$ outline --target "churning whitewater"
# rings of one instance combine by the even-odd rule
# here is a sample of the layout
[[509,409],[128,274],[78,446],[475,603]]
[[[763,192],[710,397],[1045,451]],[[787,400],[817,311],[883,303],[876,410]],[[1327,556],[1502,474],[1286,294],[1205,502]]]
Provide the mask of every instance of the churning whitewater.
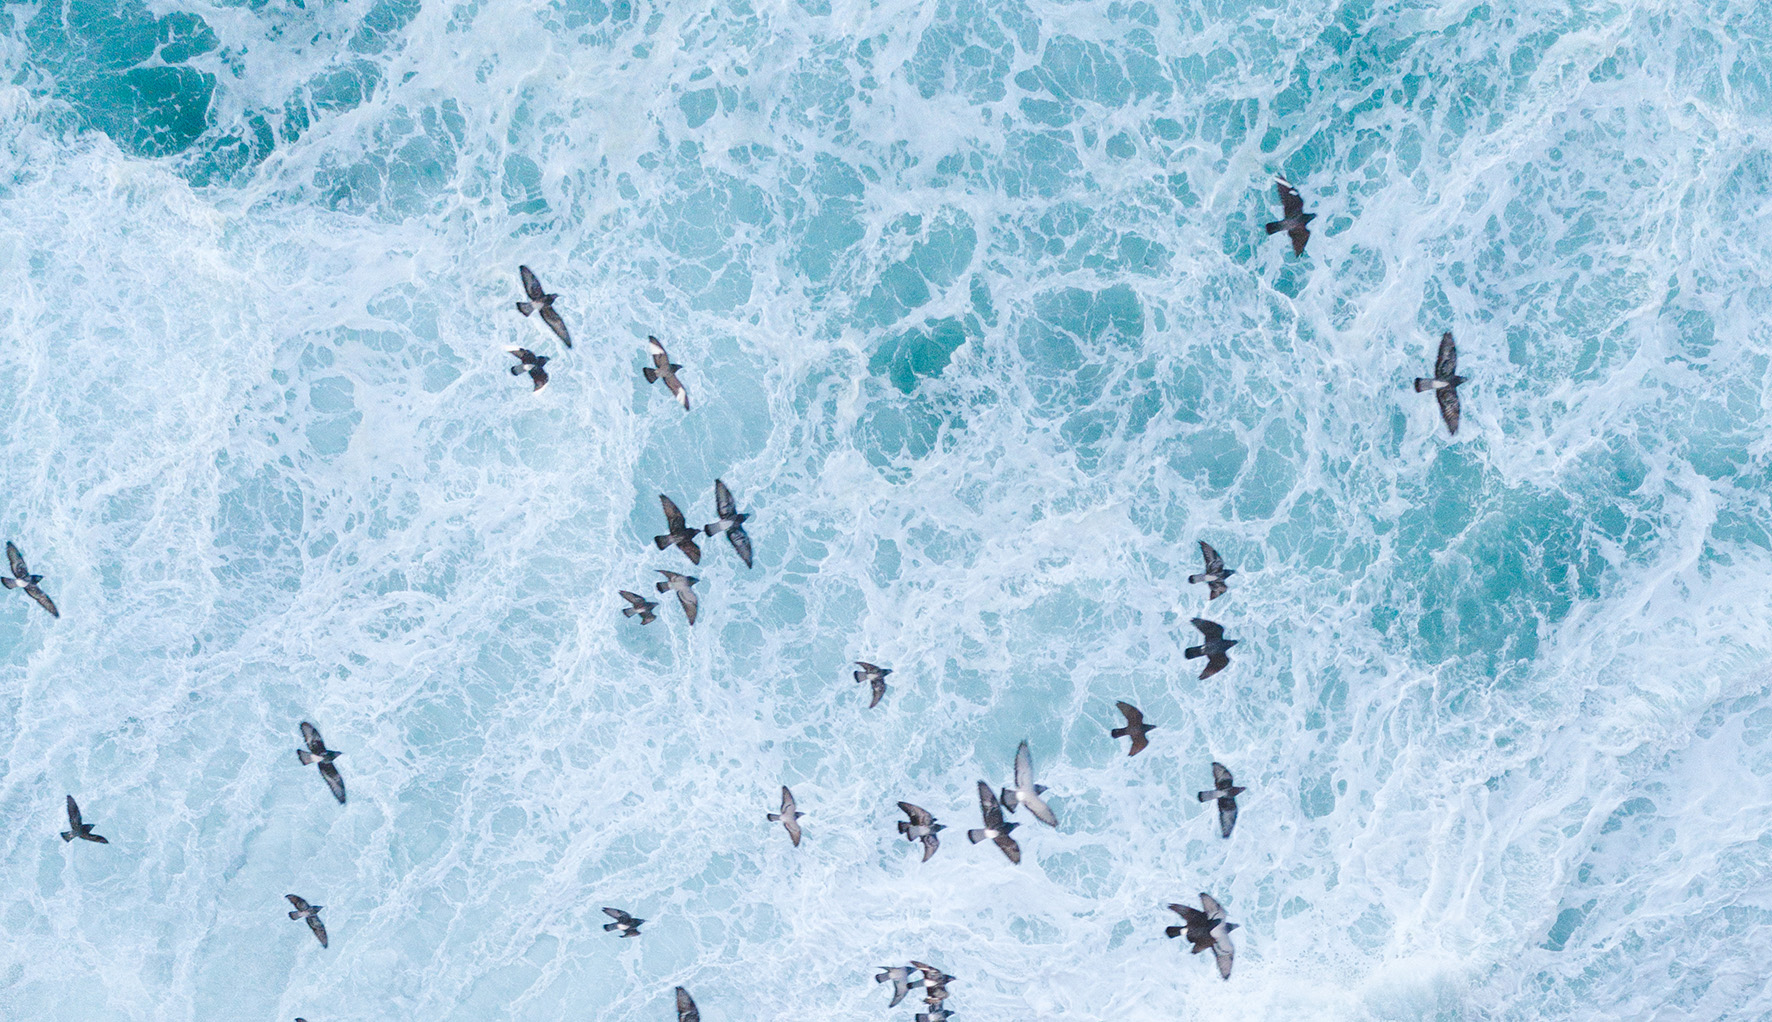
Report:
[[810,1019],[1184,1021],[1772,1019],[1772,327],[1772,19],[1755,0],[802,1],[646,4],[625,0],[43,0],[0,6],[0,537],[17,548],[0,616],[0,1018],[78,1022],[514,1022]]

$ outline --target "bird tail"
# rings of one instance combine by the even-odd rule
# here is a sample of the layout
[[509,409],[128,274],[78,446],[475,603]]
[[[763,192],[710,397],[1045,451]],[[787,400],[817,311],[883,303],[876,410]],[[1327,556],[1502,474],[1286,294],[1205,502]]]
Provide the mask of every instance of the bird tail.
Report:
[[525,301],[516,302],[516,309],[523,315],[528,316],[532,313],[534,307],[532,303]]
[[662,550],[672,545],[672,540],[670,536],[661,535],[654,537],[654,541],[658,549]]
[[1205,655],[1202,647],[1189,647],[1184,650],[1184,657],[1188,659],[1198,658]]
[[781,818],[781,814],[777,813],[770,813],[766,815],[770,822],[780,822]]
[[1119,727],[1111,730],[1110,735],[1114,738],[1124,737],[1130,734],[1130,727]]
[[1284,221],[1270,222],[1266,224],[1266,234],[1271,235],[1287,229],[1287,223]]
[[1434,380],[1425,378],[1416,378],[1414,381],[1414,390],[1418,393],[1432,389]]
[[648,383],[653,383],[657,381],[658,377],[658,373],[656,369],[652,367],[643,367],[643,374]]
[[298,749],[298,758],[303,765],[310,765],[315,762],[318,758],[305,749]]
[[1201,791],[1197,793],[1198,801],[1203,802],[1215,799],[1219,796],[1219,792],[1215,789]]
[[1201,574],[1194,574],[1189,576],[1187,580],[1189,584],[1197,584],[1205,579],[1205,575]]
[[663,581],[655,583],[656,592],[664,593],[669,591],[670,587],[669,583]]
[[971,842],[976,844],[986,839],[987,836],[985,831],[981,829],[972,829],[968,831],[968,836]]
[[510,366],[509,371],[511,375],[516,376],[522,375],[526,371],[526,367],[521,364]]
[[632,618],[634,615],[642,612],[640,608],[632,607],[627,607],[622,610],[625,616]]
[[64,842],[70,842],[74,839],[75,835],[72,831],[63,831],[60,835]]
[[899,833],[908,835],[910,824],[906,821],[897,821],[897,828]]
[[296,910],[290,910],[288,913],[288,917],[293,920],[300,919],[302,914]]
[[1184,932],[1184,928],[1180,926],[1170,926],[1165,928],[1165,933],[1168,938],[1177,938]]
[[603,928],[606,932],[615,930],[619,928],[621,924],[616,922],[611,922],[603,926]]

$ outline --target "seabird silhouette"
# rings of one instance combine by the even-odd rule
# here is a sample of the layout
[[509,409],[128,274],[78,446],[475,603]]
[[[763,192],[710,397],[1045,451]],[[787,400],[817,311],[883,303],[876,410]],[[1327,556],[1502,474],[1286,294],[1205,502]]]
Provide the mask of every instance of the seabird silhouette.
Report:
[[668,496],[660,494],[660,500],[667,523],[668,532],[663,535],[655,536],[654,541],[659,551],[675,545],[688,557],[692,564],[699,564],[701,552],[695,541],[700,532],[686,526],[684,515],[678,507]]
[[901,800],[897,805],[909,816],[909,821],[897,821],[898,831],[906,837],[908,841],[921,841],[924,847],[922,861],[926,861],[935,854],[939,847],[937,832],[945,829],[945,825],[937,823],[932,815],[920,807]]
[[1313,213],[1303,213],[1303,199],[1294,187],[1282,177],[1276,177],[1275,182],[1283,209],[1284,220],[1266,223],[1266,232],[1270,236],[1284,229],[1290,238],[1296,256],[1303,256],[1310,233],[1306,225],[1317,216]]
[[946,984],[956,978],[926,963],[913,960],[911,964],[922,973],[921,983],[925,986],[925,1003],[934,1006],[941,1004],[949,995]]
[[1188,659],[1207,657],[1207,665],[1199,676],[1199,680],[1206,680],[1229,664],[1228,650],[1241,640],[1224,640],[1222,626],[1206,619],[1192,618],[1192,624],[1203,634],[1204,642],[1199,646],[1186,648],[1183,655]]
[[1013,812],[1020,806],[1026,806],[1033,815],[1042,822],[1053,827],[1057,826],[1056,816],[1040,796],[1048,790],[1045,786],[1034,784],[1033,770],[1028,742],[1023,739],[1017,750],[1014,769],[1014,786],[1003,788],[1001,794],[1001,803],[1004,809]]
[[1187,925],[1166,927],[1166,935],[1171,938],[1185,935],[1192,945],[1191,953],[1196,954],[1209,948],[1213,951],[1219,973],[1223,979],[1230,979],[1234,949],[1229,933],[1240,925],[1226,922],[1224,909],[1208,894],[1202,892],[1200,896],[1204,911],[1184,905],[1171,903],[1168,907],[1182,916]]
[[698,1009],[690,996],[684,988],[680,986],[675,988],[678,1022],[700,1022]]
[[1002,809],[988,784],[981,780],[978,784],[979,799],[984,825],[983,829],[972,829],[968,831],[969,840],[975,844],[987,839],[994,841],[1012,863],[1019,864],[1021,857],[1019,845],[1009,834],[1020,824],[1005,821]]
[[1198,792],[1198,800],[1202,803],[1216,798],[1222,835],[1225,839],[1230,837],[1238,815],[1238,809],[1235,799],[1247,788],[1235,786],[1231,772],[1221,764],[1215,761],[1211,764],[1215,783],[1215,788]]
[[550,359],[546,356],[537,355],[525,348],[507,345],[504,349],[518,359],[519,364],[510,367],[510,371],[513,376],[520,375],[527,371],[533,382],[532,392],[538,391],[547,385],[549,376],[544,367]]
[[865,662],[859,662],[855,664],[862,669],[853,673],[856,683],[870,683],[872,696],[869,708],[874,708],[879,704],[887,688],[886,677],[892,673],[892,669],[884,668]]
[[788,833],[794,846],[798,847],[801,841],[802,831],[797,820],[806,814],[798,812],[795,800],[789,788],[783,785],[781,793],[781,807],[779,813],[770,813],[766,815],[770,822],[781,822]]
[[653,366],[643,368],[643,373],[648,383],[653,383],[663,379],[667,387],[685,410],[689,410],[690,404],[687,389],[678,376],[678,371],[684,367],[671,362],[662,343],[656,337],[648,336],[648,350],[654,362]]
[[711,536],[724,532],[748,569],[752,566],[752,546],[743,525],[750,515],[737,512],[733,496],[722,480],[716,479],[715,484],[716,507],[719,520],[704,526],[705,535]]
[[328,939],[326,930],[318,915],[324,906],[311,905],[301,897],[287,893],[286,898],[295,908],[288,913],[290,919],[304,919],[318,941],[324,947],[328,946]]
[[1450,434],[1456,435],[1460,420],[1460,403],[1456,388],[1468,379],[1456,374],[1457,355],[1452,332],[1446,332],[1442,336],[1435,365],[1433,378],[1415,378],[1414,388],[1417,393],[1430,390],[1434,392],[1444,421]]
[[66,796],[66,810],[71,830],[59,834],[66,843],[78,838],[95,843],[108,844],[108,840],[102,836],[93,833],[93,824],[84,824],[80,810],[72,794]]
[[636,594],[629,591],[617,591],[631,606],[621,609],[625,616],[630,617],[638,615],[643,626],[652,622],[656,617],[655,610],[658,605],[655,601],[649,601]]
[[20,589],[54,617],[59,618],[59,611],[51,598],[37,586],[44,576],[30,573],[25,561],[15,545],[8,540],[5,548],[9,567],[13,577],[0,577],[0,584],[7,589]]
[[318,764],[318,769],[337,801],[342,804],[346,802],[345,786],[338,770],[333,762],[340,753],[327,749],[320,734],[312,724],[304,721],[300,726],[306,749],[298,749],[298,757],[303,765]]
[[1225,568],[1221,557],[1214,548],[1202,540],[1199,545],[1204,561],[1204,573],[1190,575],[1187,581],[1191,584],[1205,582],[1209,587],[1209,601],[1217,598],[1228,591],[1224,581],[1237,572]]
[[913,981],[909,977],[915,967],[891,966],[881,966],[882,972],[874,977],[877,983],[893,982],[893,996],[888,1007],[894,1007],[902,1001],[911,988],[922,986],[924,981],[919,979]]
[[1129,736],[1131,740],[1128,756],[1135,756],[1149,745],[1146,735],[1149,731],[1155,729],[1157,725],[1146,723],[1140,709],[1124,701],[1117,701],[1116,705],[1127,721],[1127,726],[1113,729],[1110,733],[1113,738]]
[[527,317],[533,312],[539,312],[540,317],[552,330],[568,349],[573,345],[567,328],[553,304],[558,295],[546,293],[536,276],[527,266],[519,266],[523,289],[529,300],[516,302],[517,310]]
[[692,588],[700,579],[660,569],[659,573],[665,577],[665,581],[655,583],[656,591],[660,593],[674,591],[677,595],[690,625],[695,624],[699,600]]
[[619,931],[618,935],[622,938],[629,938],[641,935],[640,926],[647,920],[633,917],[625,911],[615,908],[605,907],[601,910],[615,921],[604,925],[605,931]]

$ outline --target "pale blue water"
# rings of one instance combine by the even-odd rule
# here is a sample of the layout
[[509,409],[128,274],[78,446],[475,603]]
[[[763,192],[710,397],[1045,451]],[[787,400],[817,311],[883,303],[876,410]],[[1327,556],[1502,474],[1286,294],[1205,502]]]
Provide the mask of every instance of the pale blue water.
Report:
[[[958,1019],[1772,1019],[1772,443],[1767,440],[1772,17],[1760,3],[841,2],[646,5],[602,0],[54,0],[0,7],[0,520],[64,610],[59,622],[0,592],[0,1018],[78,1020],[667,1020],[680,983],[709,1019],[899,1019],[872,969],[918,957],[951,971]],[[710,541],[694,631],[672,604],[644,631],[621,617],[616,593],[686,565],[651,548],[662,490],[707,522],[718,475],[754,515],[755,570]],[[978,778],[1002,785],[1025,736],[1063,827],[1024,826],[1022,865],[966,841]],[[1206,594],[1185,584],[1204,537],[1241,573],[1209,613],[1242,641],[1230,670],[1202,684],[1183,655]],[[1231,982],[1162,936],[1166,904],[1208,890],[1241,926]],[[1459,338],[1466,424],[1454,440],[1410,387],[1446,328]],[[511,308],[525,261],[556,291],[579,345],[568,353]],[[1279,172],[1320,216],[1306,260],[1265,236]],[[1229,842],[1194,797],[1216,757],[1251,788]],[[293,754],[305,718],[337,748],[352,800],[341,808]],[[689,415],[639,378],[646,333],[665,338],[697,400]],[[892,832],[898,798],[929,806],[951,829],[927,865]],[[1136,760],[1106,736],[1123,697],[1163,726]],[[511,342],[558,356],[540,396],[506,374]],[[808,814],[801,850],[762,818],[786,782]],[[283,916],[289,890],[326,906],[329,950]],[[848,674],[855,658],[897,669],[877,711]],[[67,791],[112,844],[62,844]],[[639,941],[604,934],[603,904],[652,919]]]

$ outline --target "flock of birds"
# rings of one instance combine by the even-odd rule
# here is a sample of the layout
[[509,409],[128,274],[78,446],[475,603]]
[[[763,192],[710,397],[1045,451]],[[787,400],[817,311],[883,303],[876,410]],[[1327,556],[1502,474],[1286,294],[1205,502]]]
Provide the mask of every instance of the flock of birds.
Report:
[[[983,779],[976,784],[983,826],[967,831],[973,845],[991,840],[1013,864],[1021,861],[1021,847],[1012,834],[1020,824],[1004,817],[1023,808],[1041,822],[1056,829],[1059,819],[1043,797],[1048,788],[1035,782],[1031,750],[1024,739],[1016,750],[1012,785],[996,791]],[[683,512],[669,496],[659,495],[668,531],[653,538],[659,551],[675,546],[696,566],[702,560],[697,538],[724,535],[747,568],[753,565],[751,541],[731,491],[721,479],[714,480],[716,521],[696,529],[688,526]],[[1230,933],[1239,925],[1227,921],[1224,907],[1208,893],[1200,892],[1200,907],[1170,903],[1184,924],[1165,928],[1168,938],[1187,937],[1194,955],[1211,949],[1220,975],[1229,980],[1235,955]],[[892,1007],[920,987],[928,1010],[916,1016],[917,1022],[944,1022],[953,1015],[944,1006],[952,976],[922,961],[882,967],[875,982],[893,984]],[[1448,432],[1456,434],[1460,416],[1455,345],[1450,331],[1442,336],[1432,377],[1415,379],[1415,391],[1435,393]],[[570,332],[554,304],[559,295],[548,293],[528,265],[519,268],[525,299],[516,304],[523,316],[537,315],[567,349],[572,346]],[[346,803],[346,786],[335,762],[339,752],[329,749],[313,723],[300,722],[303,747],[296,751],[301,765],[315,765],[338,803]],[[1288,181],[1275,179],[1285,219],[1265,225],[1268,235],[1286,231],[1296,255],[1303,256],[1315,213],[1304,213],[1302,197]],[[1202,636],[1201,644],[1184,650],[1186,659],[1206,658],[1199,680],[1210,678],[1230,664],[1229,651],[1239,640],[1226,639],[1221,624],[1197,616],[1191,620]],[[1212,761],[1213,787],[1197,792],[1199,802],[1216,801],[1220,834],[1229,839],[1238,818],[1237,797],[1244,792],[1227,766]],[[922,844],[922,862],[936,854],[944,825],[924,807],[899,800],[905,820],[897,821],[897,831],[909,842]],[[60,617],[57,606],[39,585],[43,576],[31,573],[19,549],[9,540],[5,550],[11,577],[0,578],[0,586],[21,591],[54,617]],[[661,341],[649,335],[646,346],[653,364],[641,370],[648,383],[661,381],[685,411],[691,407],[688,390]],[[1234,573],[1210,544],[1199,540],[1204,570],[1187,578],[1190,584],[1206,584],[1209,603],[1228,592],[1227,581]],[[1127,723],[1110,731],[1111,738],[1130,738],[1128,757],[1149,747],[1148,733],[1155,728],[1135,705],[1122,701],[1115,703]],[[659,568],[658,594],[675,592],[690,625],[695,624],[699,604],[694,577]],[[782,824],[795,848],[802,843],[802,813],[789,787],[782,786],[779,811],[765,814],[770,822]],[[323,948],[329,944],[320,906],[288,893],[289,919],[303,921]],[[510,373],[529,375],[537,392],[548,383],[547,357],[515,345],[506,349],[519,360]],[[854,681],[870,686],[870,710],[885,697],[892,669],[857,660]],[[84,818],[74,796],[66,796],[68,826],[61,839],[109,844]],[[616,907],[602,909],[613,921],[603,928],[623,938],[639,937],[644,920]],[[622,589],[623,613],[644,625],[656,620],[657,603]],[[699,1011],[685,987],[675,989],[679,1022],[699,1022]]]

